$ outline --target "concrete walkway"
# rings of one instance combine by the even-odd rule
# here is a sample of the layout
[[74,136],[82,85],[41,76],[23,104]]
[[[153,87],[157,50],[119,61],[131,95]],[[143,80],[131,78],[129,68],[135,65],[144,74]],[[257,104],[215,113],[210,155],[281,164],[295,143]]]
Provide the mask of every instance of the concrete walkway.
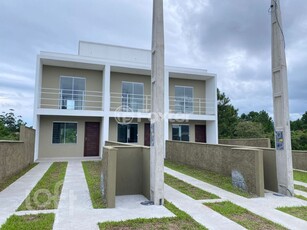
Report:
[[[56,217],[53,229],[57,230],[62,229],[98,229],[97,223],[109,221],[120,221],[139,218],[153,218],[172,217],[175,215],[162,206],[144,206],[139,203],[147,199],[143,195],[121,196],[116,197],[116,209],[93,209],[81,161],[79,160],[70,160],[68,164],[58,209],[54,210],[30,211],[26,211],[16,212],[16,210],[50,166],[50,162],[42,162],[6,189],[0,193],[0,226],[5,222],[7,218],[13,214],[19,215],[45,213],[54,213]],[[276,210],[275,207],[288,206],[307,206],[307,202],[300,199],[276,196],[271,193],[267,192],[264,198],[255,198],[249,199],[239,196],[170,169],[165,167],[165,172],[204,190],[217,195],[222,199],[208,200],[195,200],[170,187],[165,184],[165,198],[176,206],[190,215],[199,223],[210,229],[244,229],[243,227],[207,207],[202,203],[211,202],[219,202],[228,200],[257,214],[282,225],[290,229],[307,229],[307,222]],[[307,193],[296,190],[296,193],[307,196]],[[295,182],[296,183],[307,187],[307,183]]]
[[[272,193],[266,191],[265,197],[261,198],[252,198],[248,199],[229,192],[207,183],[198,180],[194,178],[170,169],[165,166],[165,172],[173,176],[197,187],[204,190],[217,195],[224,200],[228,200],[244,208],[245,208],[258,215],[273,221],[274,222],[280,224],[289,229],[295,229],[299,230],[303,229],[307,229],[307,222],[298,218],[296,218],[283,212],[276,210],[277,207],[282,207],[286,206],[290,207],[295,206],[307,206],[307,202],[303,200],[295,198],[284,197],[276,196]],[[193,214],[188,206],[181,205],[184,203],[183,199],[188,200],[182,196],[172,198],[170,197],[176,192],[169,190],[166,186],[165,195],[167,198],[171,198],[174,205],[178,206],[184,211],[190,214],[193,218],[201,223],[199,219],[199,215],[191,215]],[[224,226],[224,222],[219,223],[218,221],[202,220],[205,225],[211,229],[222,229]],[[209,219],[211,218],[209,211]]]
[[51,165],[51,163],[40,163],[15,182],[8,187],[0,193],[0,226],[5,223],[6,219],[12,215],[24,200],[30,192],[38,182]]
[[162,206],[144,206],[139,203],[147,199],[143,195],[121,196],[116,197],[116,209],[93,209],[86,181],[81,162],[79,161],[69,161],[67,169],[59,205],[56,216],[53,230],[68,229],[92,229],[98,229],[98,222],[117,221],[140,218],[153,218],[172,217],[175,215]]

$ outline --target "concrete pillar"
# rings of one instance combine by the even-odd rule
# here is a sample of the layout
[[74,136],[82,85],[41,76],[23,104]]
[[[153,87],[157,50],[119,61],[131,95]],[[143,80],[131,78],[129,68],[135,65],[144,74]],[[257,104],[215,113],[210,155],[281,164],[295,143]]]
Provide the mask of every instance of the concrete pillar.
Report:
[[110,103],[110,84],[111,70],[110,65],[105,65],[105,67],[103,73],[103,107],[104,113],[103,123],[101,127],[102,129],[102,146],[106,145],[105,144],[105,141],[108,141],[109,139],[109,123]]
[[155,205],[163,205],[164,201],[164,154],[165,150],[164,131],[164,123],[163,119],[164,115],[164,48],[164,36],[163,13],[163,0],[153,0],[153,17],[152,40],[152,65],[151,86],[152,92],[151,111],[151,136],[150,159],[150,185],[151,201],[153,201]]
[[285,50],[285,39],[283,33],[280,6],[280,0],[271,0],[271,12],[272,34],[272,76],[273,96],[274,114],[274,118],[276,149],[277,177],[279,193],[290,196],[294,196],[293,173],[292,158],[291,139],[289,115],[288,83],[287,76],[287,70]]

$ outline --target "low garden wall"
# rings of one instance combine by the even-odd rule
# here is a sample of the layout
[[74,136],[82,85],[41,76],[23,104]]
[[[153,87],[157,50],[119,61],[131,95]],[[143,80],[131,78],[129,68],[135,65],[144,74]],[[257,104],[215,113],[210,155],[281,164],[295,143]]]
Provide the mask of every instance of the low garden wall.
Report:
[[18,173],[25,168],[34,161],[34,150],[35,134],[35,130],[28,128],[24,126],[20,126],[20,141],[6,141],[8,140],[0,141],[0,183],[6,179]]
[[103,151],[102,168],[103,194],[107,204],[109,208],[115,208],[115,195],[126,195],[141,194],[150,199],[150,150],[148,147],[138,146],[122,146],[108,146],[104,147]]
[[219,144],[233,145],[246,146],[256,147],[271,148],[270,138],[250,138],[248,139],[221,139],[219,140]]
[[225,145],[215,145],[199,143],[172,141],[166,141],[166,157],[168,160],[215,172],[227,176],[233,176],[233,180],[238,182],[237,186],[242,188],[248,191],[260,196],[264,196],[264,164],[263,151],[260,149],[237,146]]
[[307,151],[298,151],[294,150],[292,151],[293,161],[293,168],[301,170],[303,170],[307,171]]

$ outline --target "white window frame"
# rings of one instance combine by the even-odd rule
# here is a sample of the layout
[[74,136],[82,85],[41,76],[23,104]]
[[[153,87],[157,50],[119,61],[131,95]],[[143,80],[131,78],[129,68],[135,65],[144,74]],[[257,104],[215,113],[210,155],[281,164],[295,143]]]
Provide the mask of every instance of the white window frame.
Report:
[[[193,115],[194,111],[194,87],[192,86],[176,85],[175,86],[174,92],[175,104],[175,112],[177,113],[181,113],[181,111],[177,111],[176,108],[177,110],[176,99],[177,101],[176,92],[176,87],[179,88],[191,88],[192,90],[192,106],[191,110],[193,110],[188,112],[189,113],[192,113]],[[185,98],[186,98],[184,94],[183,101],[184,99],[183,112],[184,114],[188,113],[186,112],[185,102]]]
[[183,141],[182,138],[182,132],[181,127],[184,126],[188,126],[189,128],[189,135],[188,133],[189,140],[184,142],[190,142],[190,138],[191,134],[190,130],[191,132],[190,124],[172,124],[171,129],[172,127],[172,141],[173,139],[173,128],[174,126],[178,126],[180,127],[179,130],[180,136],[179,134],[180,140],[178,141]]
[[[78,144],[78,122],[74,121],[53,121],[52,124],[52,128],[51,143],[54,145],[62,145],[60,144],[64,145],[62,144],[69,145],[74,145]],[[75,124],[77,125],[76,132],[76,142],[74,143],[65,143],[65,135],[64,137],[64,143],[53,143],[53,127],[54,123],[66,123]],[[65,134],[65,132],[63,133]]]
[[[80,79],[84,79],[84,89],[82,103],[81,110],[83,110],[85,106],[86,89],[86,79],[87,81],[86,77],[72,76],[65,75],[61,75],[60,78],[59,83],[60,95],[59,104],[59,108],[62,109],[63,104],[62,100],[63,102],[62,95],[62,91],[63,89],[61,87],[61,79],[64,78]],[[72,109],[70,110],[76,110],[74,109],[76,108]],[[66,109],[67,111],[67,108]]]
[[[126,81],[122,81],[121,84],[121,95],[123,98],[122,94],[123,96],[123,84],[126,83],[131,84],[133,85],[133,89],[134,89],[134,85],[137,84],[142,85],[143,93],[142,91],[143,109],[141,110],[144,110],[144,91],[145,91],[144,87],[144,83],[142,82],[136,82]],[[132,108],[128,105],[127,106],[132,110],[135,108]],[[132,111],[135,112],[139,112],[137,111]],[[137,94],[133,94],[131,95],[135,95]],[[129,112],[128,110],[127,112]],[[123,107],[123,104],[122,105]]]
[[[137,142],[128,142],[128,128],[127,131],[127,137],[126,142],[121,142],[124,143],[138,143],[139,139],[139,123],[131,123],[127,124],[122,124],[127,126],[130,125],[137,125]],[[118,122],[117,127],[117,141],[118,139],[118,134],[119,136],[118,131],[118,125],[120,125]]]

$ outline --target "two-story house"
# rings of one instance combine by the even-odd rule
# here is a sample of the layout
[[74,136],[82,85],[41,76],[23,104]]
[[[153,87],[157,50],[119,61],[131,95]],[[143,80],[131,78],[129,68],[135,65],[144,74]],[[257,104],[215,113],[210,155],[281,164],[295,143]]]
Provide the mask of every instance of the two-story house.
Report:
[[[35,159],[58,158],[79,158],[92,156],[97,157],[101,156],[105,141],[113,141],[143,145],[150,145],[151,90],[151,50],[146,50],[86,42],[80,42],[78,55],[41,52],[38,56],[35,94],[34,123],[36,130]],[[165,113],[164,121],[165,127],[163,139],[196,142],[205,142],[214,144],[218,142],[217,122],[216,75],[203,70],[165,66],[165,91],[164,95]]]

